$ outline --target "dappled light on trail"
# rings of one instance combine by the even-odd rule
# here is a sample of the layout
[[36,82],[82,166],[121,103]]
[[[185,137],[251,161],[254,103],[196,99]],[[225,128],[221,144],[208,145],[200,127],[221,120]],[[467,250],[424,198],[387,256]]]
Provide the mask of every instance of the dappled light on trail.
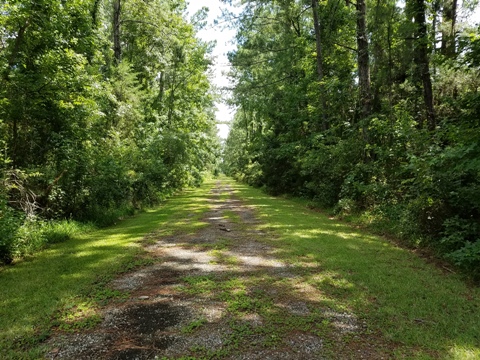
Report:
[[[115,358],[126,356],[136,349],[136,356],[142,359],[154,355],[176,358],[182,356],[208,357],[258,359],[317,359],[329,354],[330,350],[326,343],[336,342],[345,336],[364,337],[365,324],[352,311],[318,288],[316,282],[308,281],[307,273],[312,275],[321,271],[316,264],[306,264],[305,269],[283,258],[280,250],[268,239],[275,234],[264,227],[251,208],[234,196],[231,186],[219,181],[206,198],[196,200],[210,206],[209,210],[196,219],[184,208],[174,220],[145,237],[144,244],[153,264],[124,274],[111,282],[110,287],[113,291],[127,292],[129,300],[123,305],[104,308],[103,313],[109,325],[119,330],[109,341],[102,335],[106,330],[105,320],[96,331],[103,343],[93,341],[90,347],[82,350],[81,356]],[[156,304],[182,306],[182,316],[167,329],[144,333],[132,332],[123,322],[129,308],[141,305],[150,306]],[[74,337],[66,340],[55,340],[56,358],[68,358],[75,346]],[[366,342],[357,349],[365,358],[379,358],[387,353],[369,349]],[[179,230],[178,223],[203,223],[195,231]],[[348,346],[335,351],[349,353]],[[171,226],[178,231],[168,231]],[[155,310],[150,316],[155,319]]]
[[[480,321],[479,290],[468,287],[453,274],[446,274],[408,250],[306,208],[300,200],[274,198],[225,178],[210,182],[200,189],[186,191],[161,207],[124,221],[117,227],[78,237],[69,243],[52,247],[38,259],[39,285],[9,289],[11,296],[1,302],[6,306],[19,306],[23,296],[38,296],[38,309],[22,309],[27,316],[11,322],[9,337],[13,339],[33,333],[26,328],[40,316],[52,316],[55,321],[48,342],[48,358],[63,359],[179,358],[183,357],[239,359],[342,359],[435,358],[469,359],[480,356],[478,325]],[[65,282],[73,277],[84,290],[65,288],[57,294],[57,308],[40,309],[42,297],[49,296],[49,281]],[[25,263],[9,270],[12,274],[34,270]],[[116,266],[120,274],[114,278],[102,275],[103,270]],[[50,272],[39,265],[48,261]],[[98,278],[91,278],[91,269],[95,269]]]
[[[369,329],[387,342],[397,357],[404,353],[416,357],[427,356],[442,357],[456,353],[455,358],[469,358],[480,357],[479,326],[480,322],[479,291],[459,281],[459,276],[445,272],[409,251],[381,238],[365,233],[345,224],[330,220],[326,216],[305,208],[300,200],[275,198],[266,195],[257,190],[236,183],[236,192],[248,200],[247,204],[257,210],[261,219],[265,221],[264,230],[272,229],[277,234],[269,241],[279,247],[278,255],[296,268],[304,270],[316,266],[318,271],[307,274],[305,279],[329,299],[335,299],[336,306],[348,308],[369,323]],[[427,341],[433,348],[421,350]],[[295,211],[290,207],[296,203]]]

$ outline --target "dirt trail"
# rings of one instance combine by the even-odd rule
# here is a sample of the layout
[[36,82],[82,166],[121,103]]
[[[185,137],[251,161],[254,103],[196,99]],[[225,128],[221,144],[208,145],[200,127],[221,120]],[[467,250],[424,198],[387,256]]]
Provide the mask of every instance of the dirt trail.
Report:
[[[49,344],[55,349],[47,356],[51,359],[174,359],[178,358],[253,359],[266,359],[381,358],[368,343],[362,340],[363,325],[350,313],[329,308],[319,301],[323,295],[303,278],[305,271],[312,272],[316,269],[305,269],[285,263],[268,240],[270,235],[258,229],[259,222],[253,211],[236,198],[229,187],[218,181],[209,198],[210,209],[201,220],[210,224],[195,234],[161,237],[151,233],[147,249],[155,259],[154,264],[126,274],[112,282],[110,289],[128,293],[128,299],[111,303],[102,310],[103,322],[94,329],[82,333],[57,335]],[[354,355],[351,348],[343,348],[344,337],[358,338]]]

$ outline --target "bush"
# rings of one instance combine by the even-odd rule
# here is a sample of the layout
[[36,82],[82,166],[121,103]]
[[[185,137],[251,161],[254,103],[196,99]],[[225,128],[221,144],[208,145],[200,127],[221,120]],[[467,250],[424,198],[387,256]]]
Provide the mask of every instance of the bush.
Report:
[[12,262],[15,244],[16,237],[16,233],[21,224],[21,218],[20,214],[13,209],[8,206],[6,199],[2,196],[0,199],[0,263],[8,264]]
[[30,255],[43,248],[46,244],[46,239],[44,235],[43,230],[45,223],[44,221],[40,221],[34,218],[30,218],[25,220],[21,227],[20,226],[17,232],[13,252],[16,257],[21,257],[26,255]]
[[106,208],[100,207],[95,207],[90,210],[88,220],[94,224],[99,227],[104,227],[109,226],[115,224],[124,217],[134,215],[135,211],[134,207],[125,205],[121,205],[115,208],[113,207]]
[[45,243],[50,244],[63,242],[68,240],[72,238],[75,234],[84,233],[92,230],[96,227],[92,224],[88,223],[86,224],[71,220],[63,220],[61,221],[53,221],[45,223],[42,229],[42,234],[45,240]]
[[7,260],[2,262],[7,263],[12,261],[14,257],[20,257],[33,254],[44,248],[49,244],[57,243],[69,240],[76,234],[93,230],[94,226],[90,224],[83,224],[72,220],[50,221],[41,220],[34,218],[27,219],[22,223],[18,221],[17,226],[10,239],[8,250],[8,255]]
[[445,257],[459,267],[468,272],[476,278],[480,278],[480,226],[477,221],[470,219],[469,220],[454,216],[454,217],[447,219],[444,224],[443,236],[440,241],[440,245],[444,253],[446,253]]
[[480,239],[478,239],[474,242],[467,241],[462,248],[451,253],[446,255],[446,258],[451,261],[456,265],[461,268],[467,272],[469,272],[472,277],[476,279],[480,279]]

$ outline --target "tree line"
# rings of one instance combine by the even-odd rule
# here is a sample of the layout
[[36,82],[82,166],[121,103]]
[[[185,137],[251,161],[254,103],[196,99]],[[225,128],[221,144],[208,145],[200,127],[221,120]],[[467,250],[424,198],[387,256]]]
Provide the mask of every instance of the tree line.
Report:
[[145,206],[156,204],[177,189],[199,183],[204,172],[213,169],[219,149],[214,116],[215,93],[208,79],[211,45],[196,38],[196,31],[204,25],[205,9],[194,15],[190,21],[185,18],[185,0],[0,0],[0,137],[1,154],[0,171],[2,178],[0,193],[0,261],[9,262],[15,257],[34,251],[55,237],[55,220],[65,228],[77,221],[106,225]]
[[237,29],[238,49],[228,55],[232,68],[230,76],[235,84],[231,101],[237,108],[230,135],[225,144],[223,167],[228,174],[275,194],[290,194],[310,198],[319,206],[331,208],[342,216],[354,214],[381,232],[395,235],[413,246],[426,246],[476,277],[480,276],[480,27],[467,24],[466,16],[478,5],[478,1],[438,0],[244,0],[241,15],[229,18]]

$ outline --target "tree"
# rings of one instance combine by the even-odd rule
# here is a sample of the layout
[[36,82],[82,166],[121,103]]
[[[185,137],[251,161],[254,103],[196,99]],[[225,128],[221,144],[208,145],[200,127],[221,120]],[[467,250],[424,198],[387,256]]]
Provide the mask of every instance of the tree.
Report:
[[456,53],[456,29],[457,7],[457,0],[443,0],[443,10],[442,31],[441,50],[443,55],[449,58],[455,57]]
[[[470,29],[459,37],[456,1],[407,0],[404,8],[395,0],[345,1],[244,0],[244,10],[236,20],[238,50],[228,55],[232,66],[231,76],[235,83],[232,100],[238,110],[224,151],[224,166],[229,174],[274,193],[288,193],[308,197],[322,206],[333,207],[337,213],[368,212],[368,218],[404,239],[413,239],[432,246],[463,268],[473,270],[480,262],[479,242],[480,232],[478,194],[478,129],[478,29]],[[442,54],[434,54],[438,13],[442,12]],[[435,78],[430,73],[432,62],[436,67]],[[432,28],[426,21],[432,17]]]
[[359,93],[359,98],[361,109],[361,114],[363,118],[367,117],[371,114],[372,103],[370,76],[369,45],[367,33],[366,18],[366,0],[357,0],[356,4],[357,18],[357,50],[358,54],[357,57],[358,71]]
[[323,67],[322,37],[321,30],[319,22],[318,9],[318,0],[312,0],[312,8],[314,27],[316,46],[317,72],[320,89],[320,93],[322,110],[322,124],[323,130],[326,130],[328,126],[325,112],[327,107],[324,94],[323,83],[324,72]]
[[[430,131],[435,130],[436,125],[435,112],[433,102],[433,91],[429,66],[429,42],[426,21],[426,9],[424,0],[410,0],[407,4],[409,11],[413,16],[414,22],[414,35],[415,39],[414,52],[415,76],[419,79],[423,86],[423,97],[425,106],[427,121],[427,126]],[[423,118],[420,117],[419,127],[423,128]]]
[[117,64],[120,63],[121,59],[122,50],[121,45],[121,36],[120,32],[121,22],[121,14],[122,10],[121,5],[121,0],[115,0],[113,6],[114,7],[113,12],[113,37],[114,57]]

